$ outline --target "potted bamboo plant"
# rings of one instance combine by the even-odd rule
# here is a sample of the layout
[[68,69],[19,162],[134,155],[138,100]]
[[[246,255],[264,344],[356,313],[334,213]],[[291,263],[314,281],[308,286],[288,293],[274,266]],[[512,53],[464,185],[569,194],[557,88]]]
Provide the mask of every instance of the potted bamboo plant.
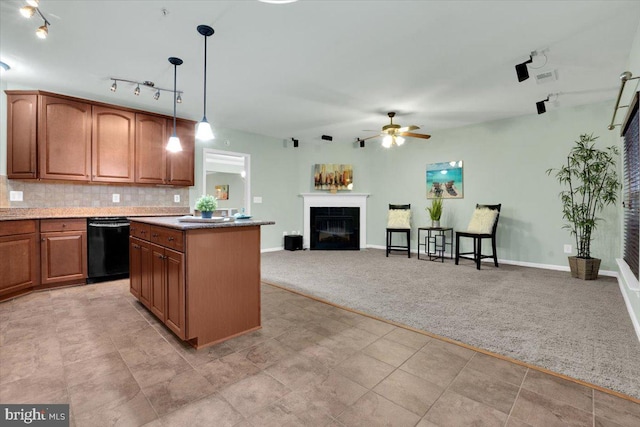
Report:
[[440,219],[442,214],[443,206],[443,202],[442,197],[433,197],[431,207],[426,207],[426,209],[429,213],[430,218],[432,221],[432,227],[436,228],[440,228]]
[[559,193],[562,204],[563,218],[568,222],[562,227],[569,230],[571,235],[575,237],[577,256],[569,256],[569,263],[572,276],[587,280],[597,279],[601,259],[591,257],[592,233],[602,219],[596,216],[605,206],[616,203],[621,185],[618,178],[616,166],[616,157],[620,154],[617,146],[612,146],[601,149],[596,148],[594,143],[598,137],[592,135],[582,134],[569,153],[566,164],[558,169],[547,169],[547,175],[553,174],[560,184],[567,188]]

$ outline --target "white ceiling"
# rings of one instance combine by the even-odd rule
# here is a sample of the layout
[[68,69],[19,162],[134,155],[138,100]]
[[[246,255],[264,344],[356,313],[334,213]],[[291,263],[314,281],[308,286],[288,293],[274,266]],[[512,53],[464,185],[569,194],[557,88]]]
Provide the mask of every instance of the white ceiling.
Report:
[[[396,122],[402,125],[416,124],[436,138],[438,130],[521,115],[536,114],[535,103],[551,93],[562,92],[556,103],[548,103],[547,110],[614,99],[620,85],[618,76],[626,68],[632,42],[640,23],[640,1],[369,1],[303,0],[287,5],[271,5],[252,0],[220,1],[68,1],[41,0],[41,9],[51,23],[48,40],[39,40],[33,32],[43,21],[23,18],[18,12],[24,1],[0,1],[0,59],[13,68],[2,77],[10,87],[30,87],[170,114],[173,106],[168,92],[155,101],[147,88],[136,98],[132,88],[121,82],[116,93],[109,92],[110,77],[154,81],[158,87],[172,88],[174,70],[166,58],[176,55],[185,61],[178,69],[178,89],[184,91],[184,103],[177,106],[179,116],[200,120],[203,109],[203,37],[195,31],[198,24],[212,25],[216,32],[208,41],[208,119],[214,126],[236,129],[282,138],[298,137],[301,143],[319,141],[322,134],[334,136],[334,143],[374,135],[364,129],[378,129],[389,121],[385,112],[398,111]],[[518,84],[513,66],[528,59],[530,51],[548,48],[547,65],[531,72],[531,79]],[[534,73],[558,69],[558,81],[536,85]]]

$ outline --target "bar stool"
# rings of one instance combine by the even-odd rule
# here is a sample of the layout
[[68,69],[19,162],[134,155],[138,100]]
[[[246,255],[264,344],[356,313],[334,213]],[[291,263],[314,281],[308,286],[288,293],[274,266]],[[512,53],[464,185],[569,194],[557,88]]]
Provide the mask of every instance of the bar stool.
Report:
[[[411,204],[389,204],[388,223],[386,230],[386,257],[388,257],[391,251],[406,251],[409,258],[411,257],[410,252],[410,235],[411,227],[410,223],[411,215]],[[393,233],[400,233],[405,235],[406,241],[406,245],[394,244],[392,243]]]

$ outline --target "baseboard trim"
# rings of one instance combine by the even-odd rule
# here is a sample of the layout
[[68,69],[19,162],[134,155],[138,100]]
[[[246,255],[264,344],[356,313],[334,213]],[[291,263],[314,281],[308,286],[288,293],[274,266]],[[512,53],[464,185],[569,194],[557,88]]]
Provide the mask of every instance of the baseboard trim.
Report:
[[284,250],[284,246],[280,246],[282,247],[265,248],[260,251],[261,253],[274,252],[280,251]]

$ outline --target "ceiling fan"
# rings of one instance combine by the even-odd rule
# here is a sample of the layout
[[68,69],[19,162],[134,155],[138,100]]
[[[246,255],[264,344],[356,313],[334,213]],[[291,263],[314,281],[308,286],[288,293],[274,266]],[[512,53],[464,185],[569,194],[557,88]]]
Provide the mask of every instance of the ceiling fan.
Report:
[[382,147],[389,148],[393,146],[401,146],[405,141],[404,137],[408,137],[424,139],[429,139],[432,135],[425,134],[413,133],[412,131],[419,129],[419,127],[414,125],[403,127],[397,124],[393,123],[393,119],[396,113],[391,111],[387,114],[390,119],[390,123],[382,127],[381,134],[358,140],[362,146],[366,140],[383,136]]

